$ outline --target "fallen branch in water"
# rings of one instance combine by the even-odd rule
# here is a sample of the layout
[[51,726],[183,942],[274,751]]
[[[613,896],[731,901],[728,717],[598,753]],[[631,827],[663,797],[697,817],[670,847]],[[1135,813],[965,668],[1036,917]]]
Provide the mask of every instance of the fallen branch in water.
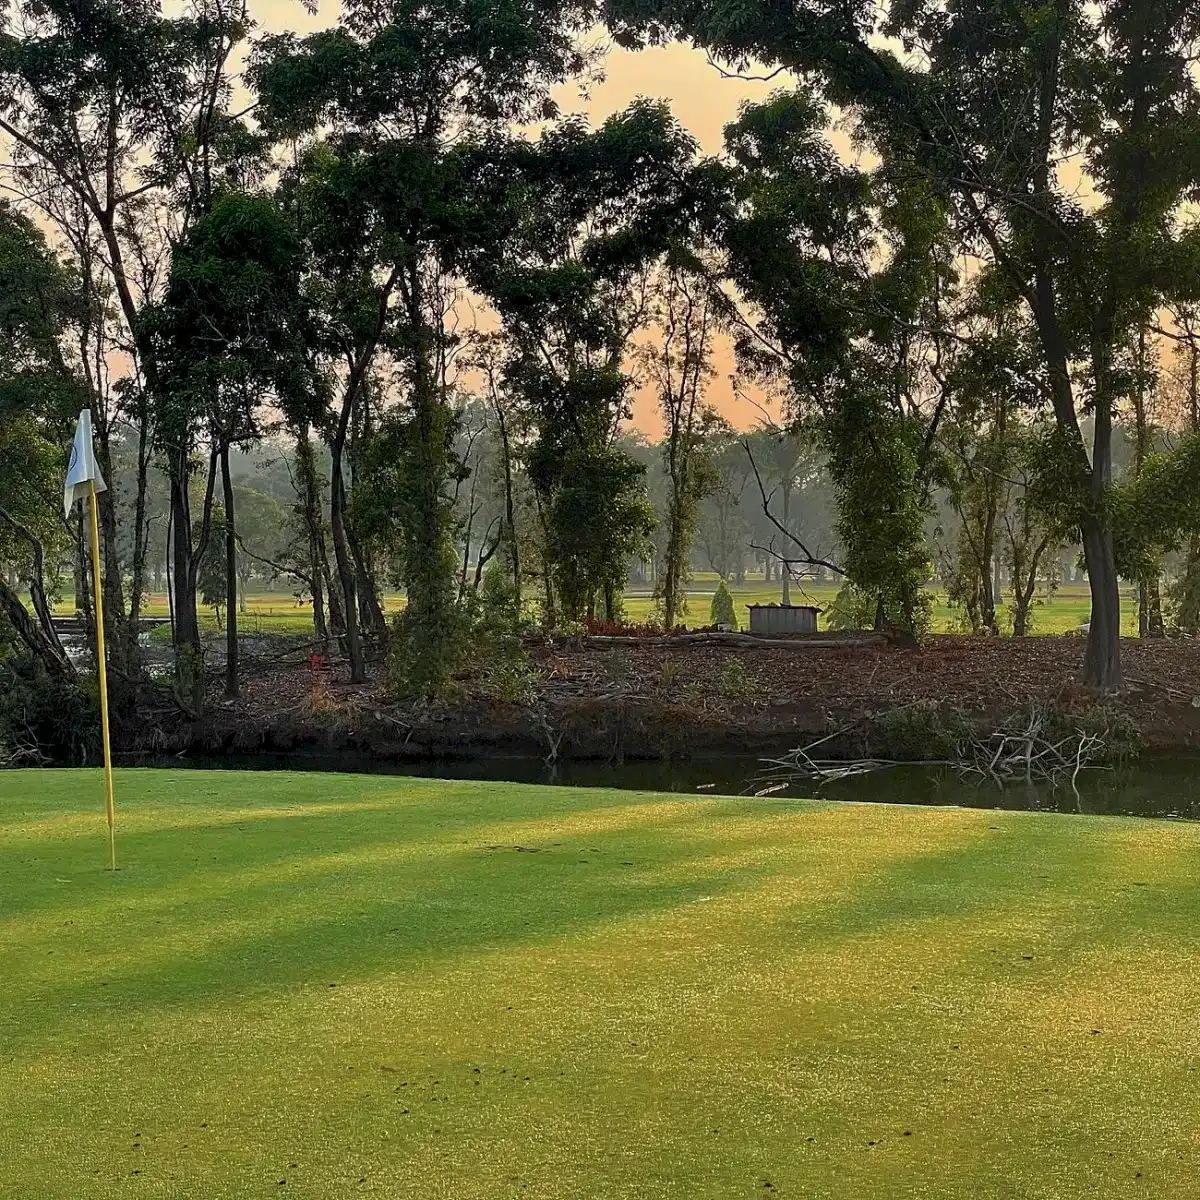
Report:
[[755,783],[763,786],[753,794],[765,795],[788,783],[810,781],[825,783],[902,767],[941,767],[956,771],[961,777],[989,780],[1001,785],[1018,781],[1054,787],[1068,782],[1075,789],[1079,775],[1086,770],[1105,769],[1112,751],[1104,730],[1097,732],[1076,728],[1063,732],[1050,730],[1049,714],[1037,707],[1025,716],[1014,718],[992,732],[961,738],[954,754],[936,758],[908,759],[869,756],[853,759],[814,757],[813,750],[855,730],[853,725],[795,749],[781,757],[766,759]]

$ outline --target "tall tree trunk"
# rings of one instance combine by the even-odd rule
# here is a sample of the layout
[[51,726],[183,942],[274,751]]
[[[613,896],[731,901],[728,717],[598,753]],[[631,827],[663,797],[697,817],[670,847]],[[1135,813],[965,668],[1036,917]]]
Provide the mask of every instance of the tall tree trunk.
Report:
[[172,509],[169,505],[165,543],[163,549],[165,578],[172,646],[176,645],[175,611],[174,607],[175,601],[171,563],[172,559],[174,514]]
[[515,509],[512,464],[512,457],[507,425],[499,406],[497,406],[497,414],[502,446],[505,495],[505,524],[515,596],[515,617],[520,618],[522,607],[522,587],[520,554],[515,519]]
[[344,511],[345,507],[345,491],[342,467],[344,432],[343,428],[335,437],[331,449],[332,461],[330,487],[330,522],[336,566],[341,589],[346,650],[350,665],[350,682],[355,683],[366,682],[365,666],[359,632],[356,577],[346,538]]
[[324,604],[325,585],[328,574],[328,559],[324,536],[324,525],[320,492],[313,450],[308,425],[301,425],[296,434],[296,455],[299,490],[299,505],[307,536],[315,636],[326,643],[329,639],[329,630],[326,623]]
[[988,566],[985,566],[985,573],[990,574],[990,586],[984,598],[983,621],[992,635],[999,635],[999,625],[997,611],[1003,597],[1002,564],[995,546],[995,527],[996,513],[994,504],[990,508],[984,535]]
[[[1034,313],[1049,368],[1050,389],[1057,423],[1069,440],[1077,461],[1081,484],[1087,488],[1088,512],[1081,521],[1081,535],[1091,597],[1092,610],[1081,676],[1083,683],[1101,692],[1112,693],[1125,690],[1120,643],[1120,597],[1112,528],[1104,503],[1111,474],[1111,401],[1104,389],[1109,380],[1098,378],[1093,455],[1089,463],[1076,414],[1066,346],[1057,321],[1053,281],[1048,267],[1043,263],[1036,272]],[[1050,255],[1046,245],[1037,247],[1048,263]]]
[[175,649],[175,684],[178,698],[197,712],[202,708],[204,689],[203,652],[200,635],[193,565],[190,504],[188,492],[189,476],[189,455],[186,448],[175,448],[169,453],[168,466],[172,543],[171,547]]
[[322,571],[325,582],[325,595],[328,603],[329,615],[329,632],[337,642],[343,653],[345,653],[345,641],[346,627],[340,586],[335,583],[334,574],[327,559],[322,565]]
[[229,698],[237,698],[239,691],[238,602],[237,550],[234,491],[230,475],[228,443],[223,441],[220,452],[220,463],[225,514],[225,556],[226,578],[226,652],[225,695]]
[[1120,598],[1111,527],[1097,518],[1089,518],[1082,527],[1082,534],[1092,608],[1084,662],[1083,681],[1102,693],[1115,693],[1125,690],[1120,648]]
[[130,640],[128,660],[134,670],[140,670],[140,647],[139,642],[141,611],[145,588],[146,565],[149,552],[150,526],[147,510],[148,472],[150,457],[149,418],[144,397],[139,406],[136,487],[133,538],[134,551],[132,560],[127,634]]
[[1117,693],[1125,690],[1120,644],[1121,628],[1119,579],[1116,566],[1113,530],[1106,502],[1112,474],[1112,429],[1113,407],[1107,349],[1093,355],[1096,362],[1096,400],[1094,410],[1093,453],[1089,481],[1092,516],[1085,517],[1082,531],[1092,602],[1092,612],[1084,666],[1084,681],[1102,693]]
[[[781,602],[783,606],[791,606],[791,566],[789,562],[780,560],[782,586],[781,593]],[[790,530],[791,480],[784,480],[782,487],[783,510],[782,521],[785,530]]]
[[[63,648],[53,623],[52,610],[45,592],[44,571],[44,549],[40,539],[21,521],[6,510],[0,507],[0,519],[30,547],[31,567],[28,578],[31,604],[46,647],[59,661],[63,673],[73,677],[75,671]],[[41,657],[44,649],[32,645],[22,630],[18,630],[31,650]],[[13,578],[15,585],[16,579],[15,572]]]
[[[1147,346],[1146,329],[1144,325],[1138,330],[1138,377],[1133,396],[1135,417],[1135,476],[1140,476],[1150,451],[1151,434],[1145,401],[1146,391],[1147,362],[1146,357]],[[1138,625],[1140,638],[1163,636],[1159,575],[1157,568],[1151,576],[1139,581]]]
[[77,614],[82,615],[84,642],[90,657],[95,661],[97,654],[94,616],[92,608],[92,590],[89,583],[90,577],[90,553],[87,536],[84,531],[83,505],[77,505],[75,515],[74,589]]
[[[358,605],[359,628],[362,635],[376,638],[382,642],[386,639],[387,627],[382,606],[379,601],[371,567],[365,552],[355,533],[353,521],[348,514],[344,514],[346,541],[354,567]],[[349,468],[351,507],[357,486],[362,449],[371,436],[370,382],[365,380],[356,393],[352,410],[345,456],[346,464]]]
[[408,683],[430,695],[442,690],[456,655],[456,611],[453,558],[448,552],[444,494],[448,470],[448,439],[450,416],[443,396],[443,379],[437,374],[437,332],[428,322],[420,265],[414,262],[408,271],[403,286],[408,321],[413,333],[412,360],[413,460],[407,482],[411,508],[406,527],[405,581],[407,592],[406,624],[412,648]]
[[202,518],[198,542],[193,540],[188,492],[189,455],[186,449],[176,449],[170,456],[170,486],[173,517],[173,543],[175,599],[176,663],[177,697],[197,715],[203,710],[205,699],[204,657],[199,625],[197,587],[199,568],[209,540],[218,454],[214,447],[209,456]]
[[1162,608],[1160,580],[1159,576],[1155,575],[1148,585],[1147,610],[1148,608],[1147,636],[1153,638],[1165,638],[1165,625]]
[[366,556],[354,532],[353,523],[346,522],[347,542],[354,566],[359,606],[360,628],[382,642],[386,641],[387,631],[386,619],[376,588],[373,574]]
[[1015,560],[1012,573],[1013,603],[1013,637],[1023,637],[1028,635],[1030,613],[1036,586],[1038,564],[1042,551],[1035,549],[1031,561],[1023,565],[1028,569],[1026,573],[1021,573]]
[[0,576],[0,609],[30,652],[44,667],[53,678],[68,682],[75,678],[74,669],[55,639],[49,638],[41,624],[33,619],[18,595]]
[[672,483],[672,495],[668,504],[668,536],[661,582],[664,624],[668,631],[674,628],[677,622],[682,574],[681,547],[683,539],[682,518],[677,482]]
[[667,537],[661,585],[665,628],[669,631],[675,627],[679,606],[679,596],[684,568],[682,558],[685,535],[686,476],[686,462],[682,461],[684,432],[681,428],[680,409],[673,396],[668,396],[664,403],[670,423],[666,458],[670,488],[667,510]]
[[473,533],[473,524],[475,515],[474,502],[474,485],[468,505],[468,515],[463,535],[464,542],[459,584],[459,596],[461,601],[466,595],[468,572]]

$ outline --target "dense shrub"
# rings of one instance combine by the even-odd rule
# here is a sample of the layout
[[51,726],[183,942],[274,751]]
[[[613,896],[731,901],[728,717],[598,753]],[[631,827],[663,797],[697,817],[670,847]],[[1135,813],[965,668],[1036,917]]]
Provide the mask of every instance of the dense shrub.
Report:
[[710,624],[715,625],[726,625],[736,631],[739,627],[733,598],[723,578],[719,583],[712,600],[710,611]]
[[40,758],[64,764],[81,764],[98,757],[100,742],[98,699],[85,680],[76,685],[54,679],[10,637],[7,625],[0,623],[0,762],[36,761]]

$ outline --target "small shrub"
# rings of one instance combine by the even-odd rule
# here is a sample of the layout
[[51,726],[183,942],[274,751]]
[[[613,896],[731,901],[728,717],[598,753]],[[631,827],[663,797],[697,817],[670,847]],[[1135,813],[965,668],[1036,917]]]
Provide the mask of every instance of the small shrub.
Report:
[[758,687],[753,677],[740,658],[729,656],[723,664],[717,675],[717,686],[722,697],[733,702],[743,703],[753,701],[758,695]]
[[733,598],[723,578],[719,583],[712,600],[710,611],[710,624],[715,625],[726,625],[736,631],[739,627]]
[[627,656],[614,649],[609,655],[606,665],[606,672],[609,683],[617,687],[624,687],[628,681],[630,674],[630,664]]
[[[827,614],[828,629],[847,632],[875,628],[879,596],[847,580],[840,589]],[[930,632],[933,615],[933,596],[924,588],[918,590],[912,600],[912,625],[909,629],[906,619],[900,619],[901,607],[898,596],[885,597],[885,628],[891,632],[903,634],[919,641]],[[968,629],[972,623],[969,614],[966,619]]]
[[92,676],[84,675],[74,684],[49,677],[42,665],[14,645],[15,637],[0,616],[0,763],[36,762],[44,759],[61,764],[78,764],[96,760],[100,750],[98,693]]
[[1055,707],[1048,712],[1044,736],[1052,741],[1078,734],[1100,737],[1104,744],[1104,751],[1099,763],[1108,767],[1127,766],[1138,758],[1143,744],[1142,735],[1130,713],[1118,704],[1094,704],[1080,712],[1071,712]]
[[501,658],[490,663],[485,670],[483,678],[483,693],[491,699],[511,704],[528,704],[535,698],[538,674],[526,656]]
[[839,590],[827,613],[827,624],[829,629],[839,631],[849,631],[874,628],[878,598],[847,580]]
[[674,691],[678,685],[682,674],[682,664],[678,659],[667,657],[661,662],[659,685],[660,689],[666,691]]
[[958,758],[958,747],[972,734],[972,725],[962,714],[936,700],[925,700],[881,713],[874,717],[867,729],[863,749],[866,754],[906,761],[953,759]]

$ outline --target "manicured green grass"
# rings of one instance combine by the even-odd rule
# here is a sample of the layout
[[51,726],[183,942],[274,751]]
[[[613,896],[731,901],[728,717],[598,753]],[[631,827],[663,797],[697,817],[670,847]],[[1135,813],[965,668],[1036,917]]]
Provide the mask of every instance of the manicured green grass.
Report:
[[[239,630],[244,633],[304,634],[312,630],[312,612],[310,604],[297,605],[294,594],[283,592],[249,594],[246,611],[239,614]],[[1051,600],[1038,602],[1033,611],[1033,634],[1060,634],[1077,631],[1090,615],[1090,599],[1086,583],[1066,584]],[[753,578],[741,584],[729,584],[743,629],[749,626],[748,605],[780,603],[780,585]],[[688,587],[688,609],[681,619],[693,627],[708,624],[712,594],[718,582],[715,573],[696,573]],[[837,584],[808,581],[791,589],[793,604],[812,604],[827,611],[837,593]],[[961,632],[962,613],[947,606],[943,592],[931,589],[934,597],[933,632]],[[643,588],[624,597],[625,619],[634,622],[648,622],[656,612],[654,599]],[[1127,587],[1122,592],[1122,620],[1124,636],[1137,636],[1136,594]],[[166,594],[149,594],[143,608],[145,616],[164,617],[169,614]],[[402,593],[386,593],[382,600],[388,614],[402,610],[405,600]],[[212,633],[218,630],[215,610],[202,607],[200,614],[202,628]],[[59,607],[61,612],[75,612],[73,600],[69,598]],[[1003,604],[1000,609],[1000,625],[1012,620]],[[825,628],[825,617],[820,617],[820,628]]]
[[179,772],[122,771],[118,775],[120,872],[107,873],[97,772],[0,772],[0,1195],[16,1197],[587,1197],[1017,1198],[1195,1197],[1200,1168],[1196,1123],[1200,1060],[1195,978],[1200,939],[1200,828],[1152,821],[701,797],[324,775]]
[[[239,633],[301,634],[311,633],[313,620],[311,603],[307,598],[303,604],[298,605],[294,594],[287,592],[251,593],[246,598],[246,608],[239,611]],[[165,617],[169,615],[168,599],[166,594],[151,594],[147,596],[142,610],[147,617]],[[223,627],[224,614],[222,609],[222,624],[218,625],[216,610],[202,605],[199,612],[201,629],[212,633]],[[404,597],[398,593],[386,593],[381,600],[388,614],[398,611],[404,606]],[[73,601],[68,599],[63,611],[74,611]]]
[[[1074,632],[1090,618],[1091,604],[1087,583],[1072,583],[1062,587],[1052,598],[1036,601],[1033,611],[1033,634],[1056,635]],[[748,605],[780,603],[782,585],[753,578],[741,584],[727,584],[735,602],[739,622],[745,629],[749,622]],[[712,594],[718,582],[715,574],[696,573],[688,588],[688,610],[682,619],[693,627],[708,623]],[[837,596],[837,584],[806,580],[792,587],[792,604],[811,604],[827,611]],[[963,632],[961,611],[948,607],[943,590],[930,589],[934,599],[932,630],[936,633]],[[1122,588],[1122,627],[1125,636],[1137,636],[1137,603],[1135,589]],[[654,598],[641,594],[626,596],[625,609],[628,620],[647,621],[654,612]],[[1011,616],[1007,606],[1001,604],[998,615],[1002,629],[1011,627]],[[826,625],[826,616],[820,616],[819,621],[822,630]]]

